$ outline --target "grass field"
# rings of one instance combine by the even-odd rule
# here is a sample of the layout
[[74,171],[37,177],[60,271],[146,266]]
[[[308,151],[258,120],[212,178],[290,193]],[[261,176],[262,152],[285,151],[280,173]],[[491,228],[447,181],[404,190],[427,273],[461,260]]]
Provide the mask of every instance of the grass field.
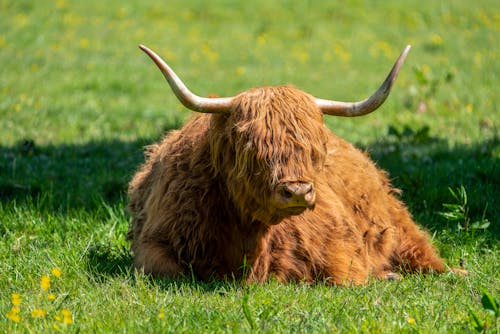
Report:
[[[499,135],[500,37],[500,5],[495,0],[465,1],[321,1],[167,1],[54,1],[0,0],[0,333],[85,332],[159,333],[168,332],[293,332],[427,333],[500,332],[498,305],[500,293],[500,140]],[[450,265],[464,264],[470,275],[409,276],[398,282],[374,281],[364,287],[333,287],[318,285],[268,283],[261,286],[229,282],[203,283],[189,279],[173,281],[150,280],[134,272],[126,238],[129,218],[126,208],[126,185],[143,158],[142,147],[159,139],[165,131],[180,127],[192,113],[181,107],[152,62],[136,48],[141,42],[159,52],[197,94],[232,95],[253,86],[291,83],[316,96],[340,100],[359,100],[374,91],[406,43],[414,45],[388,103],[371,115],[354,119],[324,118],[333,132],[369,151],[380,166],[388,170],[418,222],[430,231],[438,248]]]

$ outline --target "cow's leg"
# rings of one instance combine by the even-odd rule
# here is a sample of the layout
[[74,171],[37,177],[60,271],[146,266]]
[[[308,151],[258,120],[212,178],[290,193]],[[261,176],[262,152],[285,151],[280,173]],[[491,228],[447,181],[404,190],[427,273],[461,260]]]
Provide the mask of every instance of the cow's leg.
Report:
[[171,278],[178,277],[183,274],[183,269],[181,267],[168,252],[164,244],[154,241],[147,242],[143,242],[134,247],[135,263],[135,267],[147,274],[156,277],[160,277]]
[[405,218],[397,226],[397,234],[399,238],[399,242],[393,255],[392,259],[395,265],[401,267],[404,271],[415,272],[427,272],[431,271],[440,272],[444,272],[446,267],[443,261],[438,255],[436,250],[429,241],[429,236],[424,232],[419,230],[415,223],[411,219],[410,217]]

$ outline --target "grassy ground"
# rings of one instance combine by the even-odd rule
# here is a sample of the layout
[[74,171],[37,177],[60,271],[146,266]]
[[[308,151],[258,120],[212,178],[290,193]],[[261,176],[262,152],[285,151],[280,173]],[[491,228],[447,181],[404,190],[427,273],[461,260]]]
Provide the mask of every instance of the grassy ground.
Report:
[[[494,0],[441,2],[433,1],[351,1],[349,5],[331,2],[254,1],[233,3],[225,1],[170,1],[164,4],[153,1],[52,1],[4,0],[0,2],[0,252],[0,332],[254,332],[472,332],[482,326],[493,332],[500,332],[498,316],[489,311],[499,299],[500,180],[499,103],[500,66],[499,57],[500,7]],[[158,139],[167,130],[179,127],[189,115],[171,94],[157,69],[135,46],[142,42],[161,53],[196,93],[230,95],[253,86],[291,83],[319,97],[346,100],[362,99],[376,88],[405,44],[414,45],[389,101],[375,114],[355,119],[325,118],[332,131],[369,151],[380,166],[388,170],[417,220],[434,234],[434,241],[449,264],[457,266],[461,258],[471,275],[410,276],[399,282],[372,281],[367,287],[344,288],[295,284],[285,286],[272,282],[259,286],[245,286],[236,282],[150,281],[133,272],[125,236],[128,222],[125,193],[127,182],[142,159],[142,147]],[[462,185],[468,197],[458,195]]]

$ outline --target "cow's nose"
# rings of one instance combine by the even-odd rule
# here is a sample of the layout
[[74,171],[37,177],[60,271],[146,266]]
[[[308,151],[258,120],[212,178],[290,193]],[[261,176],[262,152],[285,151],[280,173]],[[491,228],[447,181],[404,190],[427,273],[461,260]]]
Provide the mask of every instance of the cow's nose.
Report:
[[285,182],[278,185],[277,191],[284,206],[290,208],[313,208],[315,203],[315,193],[313,184],[309,182],[295,181],[297,182]]

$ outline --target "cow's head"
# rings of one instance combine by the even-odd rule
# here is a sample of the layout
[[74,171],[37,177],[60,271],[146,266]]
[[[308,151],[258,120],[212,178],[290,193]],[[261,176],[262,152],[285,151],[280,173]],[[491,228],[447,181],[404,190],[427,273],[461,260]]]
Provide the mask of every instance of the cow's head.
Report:
[[140,46],[153,60],[161,70],[178,99],[189,109],[204,113],[219,114],[212,118],[211,146],[212,152],[212,162],[216,170],[227,178],[228,190],[236,203],[241,205],[253,219],[270,223],[275,223],[287,216],[301,213],[305,210],[314,208],[316,197],[315,181],[321,174],[327,151],[326,147],[328,135],[328,131],[322,120],[323,114],[350,117],[364,115],[377,109],[387,97],[410,47],[407,46],[396,62],[383,84],[373,95],[363,101],[351,103],[319,99],[290,86],[283,86],[255,88],[232,97],[218,98],[203,98],[192,93],[164,61],[156,54],[145,46]]

